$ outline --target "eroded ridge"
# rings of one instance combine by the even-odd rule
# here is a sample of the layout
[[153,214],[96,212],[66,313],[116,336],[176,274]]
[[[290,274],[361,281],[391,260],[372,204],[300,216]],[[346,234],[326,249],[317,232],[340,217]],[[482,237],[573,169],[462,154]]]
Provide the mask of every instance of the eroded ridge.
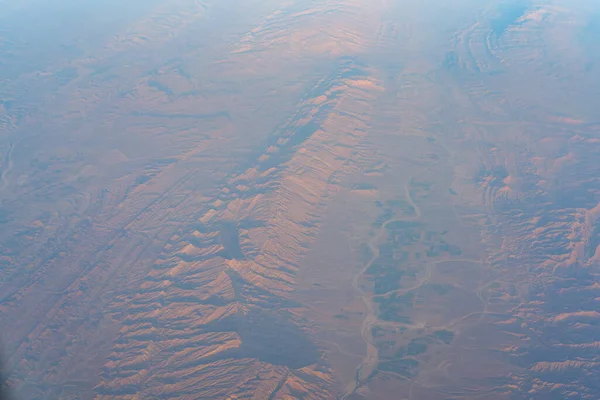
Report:
[[[165,252],[154,265],[141,286],[134,293],[117,296],[114,310],[130,310],[106,365],[106,381],[97,388],[100,394],[125,396],[131,392],[155,395],[172,393],[222,397],[251,393],[269,396],[303,396],[316,399],[330,396],[334,382],[328,366],[310,337],[311,323],[300,318],[298,310],[303,306],[287,299],[293,289],[294,277],[306,248],[314,241],[322,213],[330,197],[335,194],[340,174],[344,174],[352,149],[366,133],[369,103],[380,91],[377,81],[351,62],[344,62],[334,74],[311,90],[296,114],[270,140],[265,149],[244,172],[231,177],[227,186],[206,204],[206,212],[171,238]],[[272,375],[271,379],[255,379],[257,375]]]
[[[545,98],[531,96],[517,89],[500,89],[499,84],[504,78],[483,74],[463,82],[470,87],[468,97],[488,115],[485,120],[478,119],[471,126],[464,124],[471,138],[478,142],[481,164],[475,175],[487,214],[484,242],[490,253],[490,266],[495,278],[481,293],[493,315],[490,324],[507,338],[492,345],[507,356],[514,371],[499,387],[516,397],[548,398],[555,397],[596,398],[599,388],[593,377],[599,372],[595,352],[597,331],[595,303],[598,271],[598,202],[597,167],[593,156],[598,150],[597,123],[584,104],[577,109],[570,108],[571,99],[562,99],[557,93],[567,87],[576,69],[580,77],[569,84],[578,86],[594,78],[574,64],[571,51],[558,43],[557,32],[566,32],[566,25],[576,20],[586,26],[579,8],[565,9],[553,4],[503,9],[505,13],[486,16],[493,29],[466,30],[467,42],[486,43],[487,49],[457,51],[462,60],[476,59],[471,65],[479,65],[476,71],[490,73],[480,65],[493,65],[503,75],[518,67],[524,77],[532,76],[531,86],[543,81]],[[515,122],[504,122],[503,115],[514,116]],[[585,89],[580,89],[580,99],[587,96]]]
[[[347,170],[354,146],[367,134],[371,99],[379,95],[382,87],[369,67],[355,60],[370,41],[368,18],[376,18],[379,9],[354,1],[349,9],[335,14],[334,28],[346,26],[355,33],[336,37],[294,28],[297,35],[318,35],[309,46],[298,45],[318,58],[297,67],[292,57],[279,62],[282,75],[265,68],[255,57],[259,50],[266,61],[276,59],[291,43],[276,47],[261,13],[269,11],[271,23],[288,16],[314,28],[315,19],[328,20],[328,11],[343,6],[344,2],[310,5],[264,3],[243,4],[235,13],[237,23],[223,28],[224,38],[211,40],[227,7],[212,2],[176,1],[148,9],[148,15],[112,38],[93,57],[74,60],[56,90],[62,100],[48,103],[54,119],[48,125],[55,141],[41,151],[33,134],[14,144],[18,152],[30,150],[37,158],[28,182],[47,182],[39,193],[30,191],[15,182],[22,165],[3,172],[3,186],[16,188],[14,197],[60,199],[60,207],[41,215],[10,205],[22,215],[18,238],[4,241],[9,267],[1,273],[8,290],[1,295],[3,316],[30,315],[14,326],[7,338],[14,379],[24,394],[34,397],[44,394],[59,397],[82,393],[85,397],[178,396],[282,398],[286,397],[327,398],[336,386],[328,362],[311,337],[315,327],[300,315],[301,303],[290,298],[302,257],[315,238],[323,213]],[[76,153],[61,146],[62,140],[76,130],[81,135],[78,140],[95,144]],[[259,39],[242,39],[244,30],[258,24]],[[104,121],[102,134],[93,135],[86,127],[94,121]],[[256,52],[238,52],[239,44],[256,46]],[[121,71],[110,66],[116,59],[129,66]],[[57,84],[53,77],[38,79],[49,87]],[[28,269],[23,271],[14,261],[21,255]],[[21,243],[36,243],[27,251],[16,248]],[[65,65],[50,66],[46,76]],[[28,109],[30,121],[35,121],[35,113]],[[27,379],[40,383],[25,385]]]

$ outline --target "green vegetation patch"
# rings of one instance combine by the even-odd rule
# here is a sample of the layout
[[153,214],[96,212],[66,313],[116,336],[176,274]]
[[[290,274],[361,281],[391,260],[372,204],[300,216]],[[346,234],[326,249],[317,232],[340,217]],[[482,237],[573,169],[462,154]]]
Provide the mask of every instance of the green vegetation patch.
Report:
[[441,296],[443,296],[447,294],[454,289],[454,287],[450,285],[440,284],[428,284],[423,287],[431,290],[437,294]]
[[453,341],[454,335],[455,334],[451,331],[447,330],[438,330],[433,333],[433,337],[445,343],[445,344],[449,344]]
[[403,199],[394,199],[392,200],[388,200],[385,204],[390,207],[392,208],[400,211],[405,215],[413,216],[417,214],[413,206],[407,201]]
[[379,303],[379,317],[385,321],[391,321],[403,323],[410,323],[410,318],[404,315],[402,315],[412,308],[412,305],[414,298],[413,292],[398,296],[397,292],[387,297],[383,297],[375,298],[375,302]]
[[384,336],[384,329],[381,327],[377,325],[376,325],[372,327],[371,332],[373,337],[375,338],[379,337]]
[[460,256],[462,253],[462,249],[458,246],[450,244],[444,241],[439,241],[441,242],[431,244],[426,252],[428,257],[438,257],[445,253],[453,256]]
[[384,208],[383,213],[381,213],[373,224],[373,227],[378,228],[379,228],[385,223],[391,219],[392,219],[394,215],[393,210],[389,209],[385,209]]
[[418,373],[419,364],[416,360],[410,359],[397,359],[393,360],[385,361],[379,363],[379,370],[384,371],[392,372],[407,378],[415,377]]
[[374,285],[374,292],[377,296],[400,288],[400,281],[406,276],[414,277],[416,275],[414,271],[409,271],[400,267],[405,262],[408,260],[408,252],[395,252],[394,247],[387,244],[380,248],[380,254],[366,271]]
[[422,354],[426,352],[428,347],[425,339],[413,339],[408,345],[399,349],[396,353],[396,357],[416,356]]
[[374,293],[377,295],[386,293],[400,288],[400,281],[404,275],[403,271],[388,263],[378,261],[379,257],[369,268],[366,272],[372,276],[371,280],[374,282]]

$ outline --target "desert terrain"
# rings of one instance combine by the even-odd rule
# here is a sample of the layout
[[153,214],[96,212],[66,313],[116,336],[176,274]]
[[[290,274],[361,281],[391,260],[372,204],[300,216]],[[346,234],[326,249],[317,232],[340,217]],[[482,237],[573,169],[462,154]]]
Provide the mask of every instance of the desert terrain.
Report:
[[421,0],[184,0],[80,1],[0,1],[0,142],[0,336],[9,386],[17,399],[275,399],[420,400],[477,399],[600,399],[600,139],[600,5],[590,0]]

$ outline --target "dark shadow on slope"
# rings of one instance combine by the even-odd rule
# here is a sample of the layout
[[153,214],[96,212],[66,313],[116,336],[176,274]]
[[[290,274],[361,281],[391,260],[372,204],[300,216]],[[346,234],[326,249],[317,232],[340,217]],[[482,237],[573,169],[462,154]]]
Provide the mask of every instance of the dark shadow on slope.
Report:
[[518,21],[525,13],[529,9],[530,3],[529,1],[518,0],[516,1],[509,1],[499,6],[498,10],[495,16],[489,20],[494,34],[498,37],[504,34],[510,27],[518,24]]
[[292,369],[297,369],[318,363],[321,358],[317,347],[303,331],[290,321],[286,312],[272,313],[256,308],[245,314],[240,314],[212,324],[207,327],[209,331],[228,332],[236,332],[240,337],[242,342],[240,348],[227,354],[227,357],[242,358],[252,358],[275,365],[285,366]]
[[219,242],[224,248],[220,255],[224,258],[229,260],[233,259],[238,260],[242,260],[247,259],[241,247],[239,239],[239,233],[237,225],[233,222],[226,222],[221,225],[219,233]]

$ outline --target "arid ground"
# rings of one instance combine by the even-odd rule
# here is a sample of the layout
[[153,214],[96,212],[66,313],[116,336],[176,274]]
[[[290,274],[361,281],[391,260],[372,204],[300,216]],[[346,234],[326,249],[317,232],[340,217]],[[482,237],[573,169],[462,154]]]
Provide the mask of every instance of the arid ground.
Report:
[[0,0],[0,335],[8,381],[16,399],[257,399],[438,400],[461,399],[600,399],[600,4],[592,0],[111,0]]

